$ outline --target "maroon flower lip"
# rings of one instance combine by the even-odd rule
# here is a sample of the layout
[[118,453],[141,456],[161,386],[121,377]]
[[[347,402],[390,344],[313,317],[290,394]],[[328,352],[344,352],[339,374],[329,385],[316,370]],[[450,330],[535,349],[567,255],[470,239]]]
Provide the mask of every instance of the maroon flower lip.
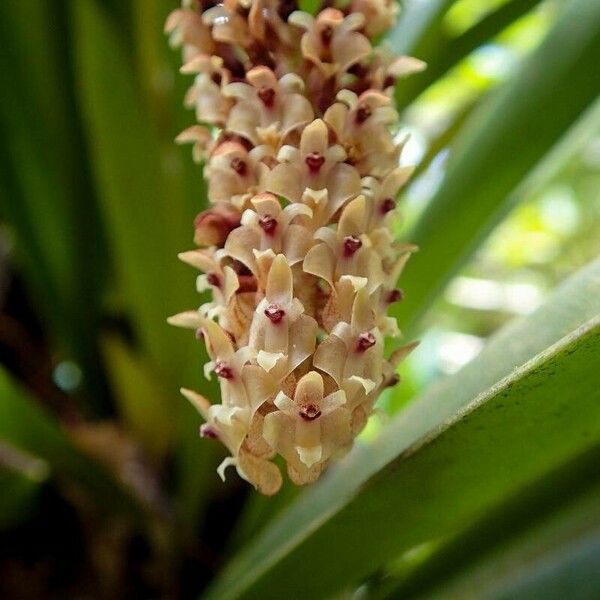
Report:
[[325,162],[325,158],[322,154],[315,152],[308,154],[305,158],[305,162],[309,168],[310,172],[313,174],[317,174]]
[[267,87],[262,87],[258,92],[258,97],[267,108],[273,108],[276,94],[275,89]]
[[367,105],[358,108],[356,114],[356,122],[359,124],[363,124],[372,114],[371,108]]
[[344,257],[350,257],[356,253],[362,246],[362,242],[355,234],[350,236],[346,236],[343,241],[344,251]]
[[277,227],[277,220],[272,217],[273,216],[268,215],[264,215],[259,218],[259,225],[264,232],[268,234],[273,234]]
[[217,361],[214,368],[214,372],[220,377],[227,380],[231,380],[234,376],[233,371],[227,364],[221,361]]
[[209,284],[215,287],[221,287],[221,280],[220,276],[216,273],[212,272],[208,272],[206,276],[206,279]]
[[233,170],[241,176],[245,176],[247,172],[247,163],[242,159],[238,157],[234,157],[231,162],[230,165]]
[[285,311],[276,304],[270,304],[264,311],[264,313],[267,317],[272,323],[276,324],[280,323],[285,315]]
[[313,404],[308,405],[304,406],[300,409],[299,414],[301,418],[308,422],[313,421],[320,417],[322,412],[318,407]]
[[376,339],[372,332],[365,332],[358,335],[357,346],[357,351],[363,352],[372,347],[376,344]]
[[390,197],[386,197],[382,202],[381,206],[381,210],[383,214],[386,214],[394,210],[396,205],[394,199]]

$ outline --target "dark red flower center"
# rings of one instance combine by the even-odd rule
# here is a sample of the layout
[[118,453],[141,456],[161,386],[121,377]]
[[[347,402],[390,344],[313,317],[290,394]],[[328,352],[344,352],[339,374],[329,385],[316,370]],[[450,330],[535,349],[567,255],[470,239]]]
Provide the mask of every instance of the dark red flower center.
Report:
[[359,107],[356,113],[356,121],[359,125],[363,123],[372,115],[372,111],[369,105],[365,105],[360,107]]
[[387,88],[395,85],[396,81],[395,77],[389,75],[387,76],[386,76],[384,80],[383,87],[385,89]]
[[269,215],[264,215],[259,218],[259,225],[263,230],[267,234],[273,234],[277,226],[277,220]]
[[245,161],[238,157],[232,159],[230,164],[231,168],[237,173],[242,176],[245,176],[247,172],[247,165]]
[[221,378],[229,380],[233,378],[233,372],[231,368],[227,364],[222,361],[217,361],[214,368],[214,372]]
[[400,376],[398,374],[394,374],[388,379],[387,379],[385,383],[385,387],[392,387],[398,384],[400,380]]
[[322,415],[320,408],[313,404],[309,404],[304,406],[300,409],[299,414],[304,421],[312,421],[320,417]]
[[216,287],[220,287],[221,285],[221,280],[218,274],[213,272],[208,272],[206,278],[207,282],[211,285]]
[[274,104],[275,96],[275,89],[271,88],[265,86],[265,87],[260,88],[258,92],[258,96],[264,105],[268,108],[272,108]]
[[387,302],[390,304],[400,301],[403,297],[403,291],[400,289],[393,289],[388,293],[387,298]]
[[383,214],[386,214],[391,211],[394,210],[395,206],[395,202],[393,198],[391,197],[386,197],[382,202],[381,206],[381,210]]
[[362,243],[360,239],[354,235],[345,237],[343,242],[344,250],[344,256],[349,257],[353,255],[356,251],[362,247]]
[[203,424],[200,428],[200,436],[203,438],[216,439],[219,437],[218,433],[215,428],[208,424]]
[[330,43],[332,39],[333,35],[333,28],[331,25],[327,24],[322,29],[320,35],[322,43],[327,47]]
[[311,173],[313,174],[317,173],[325,162],[325,157],[321,154],[317,152],[313,152],[306,155],[305,161]]
[[264,313],[269,319],[272,323],[276,324],[280,323],[285,315],[285,311],[276,304],[270,304],[264,311]]
[[363,332],[358,336],[357,345],[357,351],[363,352],[370,348],[376,344],[376,340],[374,335],[370,332]]

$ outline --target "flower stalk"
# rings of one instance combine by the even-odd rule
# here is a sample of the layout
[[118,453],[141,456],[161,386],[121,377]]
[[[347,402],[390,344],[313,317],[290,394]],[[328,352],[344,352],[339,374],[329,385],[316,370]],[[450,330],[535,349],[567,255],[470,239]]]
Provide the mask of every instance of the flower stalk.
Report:
[[289,479],[300,485],[316,481],[332,459],[346,453],[366,424],[381,390],[398,382],[396,367],[415,345],[405,346],[385,357],[384,339],[401,334],[394,319],[385,315],[389,305],[402,299],[396,283],[414,247],[394,240],[391,229],[398,194],[413,170],[398,165],[404,142],[394,139],[399,120],[391,99],[396,80],[424,68],[423,63],[410,57],[397,58],[370,42],[393,24],[397,7],[395,0],[353,0],[342,9],[325,7],[315,16],[298,10],[295,0],[188,0],[168,17],[166,28],[173,45],[182,47],[184,62],[181,72],[195,75],[185,103],[196,111],[197,123],[178,136],[178,143],[192,143],[194,160],[204,162],[210,207],[196,217],[194,241],[200,248],[180,254],[181,260],[200,270],[196,289],[213,291],[211,302],[168,319],[172,324],[193,329],[206,345],[211,361],[205,365],[206,377],[217,376],[221,387],[221,404],[212,404],[195,391],[181,390],[206,420],[200,435],[220,440],[232,454],[217,469],[222,477],[229,464],[264,495],[278,492],[283,478],[273,459],[278,454],[285,459]]

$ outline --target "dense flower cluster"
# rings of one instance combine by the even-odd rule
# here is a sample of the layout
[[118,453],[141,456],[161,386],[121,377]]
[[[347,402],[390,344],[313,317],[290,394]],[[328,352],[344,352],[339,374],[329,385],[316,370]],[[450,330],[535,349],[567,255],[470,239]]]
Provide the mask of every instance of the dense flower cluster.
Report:
[[221,477],[229,464],[264,494],[275,494],[283,483],[280,469],[271,461],[278,453],[286,460],[288,476],[297,484],[315,482],[331,459],[347,451],[366,423],[381,389],[397,383],[396,366],[413,346],[406,346],[384,357],[384,337],[399,335],[395,320],[385,315],[389,305],[402,297],[395,284],[414,247],[394,241],[390,227],[397,194],[411,174],[411,168],[398,167],[404,141],[397,142],[392,131],[398,120],[391,98],[395,80],[423,68],[421,61],[407,57],[395,58],[370,42],[394,23],[396,0],[353,0],[342,9],[326,7],[314,17],[298,10],[295,0],[187,1],[167,19],[166,29],[173,45],[183,47],[184,72],[196,76],[185,102],[196,110],[198,124],[181,133],[177,141],[193,143],[194,159],[205,162],[210,208],[196,217],[194,242],[201,248],[180,254],[180,259],[203,272],[197,279],[198,291],[212,290],[212,300],[196,309],[170,318],[172,324],[194,329],[205,342],[211,361],[204,367],[207,378],[214,372],[221,384],[222,404],[211,404],[195,391],[183,390],[205,419],[201,435],[219,439],[232,453],[219,468]]

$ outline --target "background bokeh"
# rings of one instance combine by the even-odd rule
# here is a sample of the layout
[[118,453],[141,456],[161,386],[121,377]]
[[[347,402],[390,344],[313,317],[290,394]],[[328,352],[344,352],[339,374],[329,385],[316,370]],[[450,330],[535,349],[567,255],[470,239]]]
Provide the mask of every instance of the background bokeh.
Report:
[[[0,4],[0,442],[0,598],[195,598],[235,552],[299,493],[288,484],[278,498],[266,501],[232,475],[224,485],[214,473],[223,451],[197,435],[200,419],[176,391],[183,384],[216,399],[215,385],[201,378],[204,349],[194,338],[166,325],[166,316],[198,304],[192,270],[176,261],[177,252],[191,248],[193,218],[207,204],[201,166],[193,164],[189,148],[174,145],[174,136],[194,120],[181,104],[189,80],[178,72],[179,52],[169,48],[161,29],[176,0],[5,0]],[[411,134],[401,161],[418,165],[417,174],[402,196],[398,237],[419,243],[421,251],[402,283],[407,301],[397,314],[408,339],[421,339],[421,345],[401,367],[403,383],[380,400],[382,410],[363,433],[361,443],[370,444],[391,419],[434,381],[457,372],[480,352],[489,337],[512,318],[527,315],[541,305],[556,285],[600,254],[600,79],[598,74],[600,15],[593,0],[405,0],[398,25],[383,43],[428,61],[429,70],[398,84],[396,99],[403,118],[398,137]],[[590,22],[577,24],[577,15],[590,15]]]

